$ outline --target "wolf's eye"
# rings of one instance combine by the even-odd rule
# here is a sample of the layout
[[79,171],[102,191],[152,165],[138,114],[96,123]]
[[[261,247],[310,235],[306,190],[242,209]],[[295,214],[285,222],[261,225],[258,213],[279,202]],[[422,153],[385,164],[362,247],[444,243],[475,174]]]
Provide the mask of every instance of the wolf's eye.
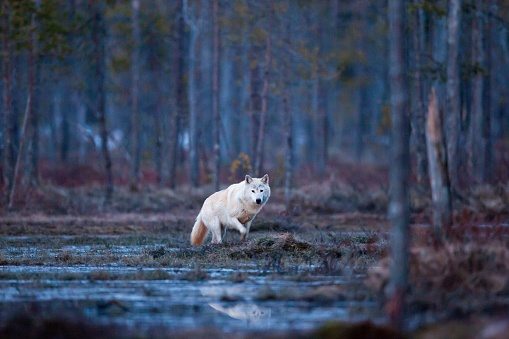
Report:
[[260,192],[263,192],[263,190],[260,190]]
[[252,190],[252,193],[255,193],[255,190]]

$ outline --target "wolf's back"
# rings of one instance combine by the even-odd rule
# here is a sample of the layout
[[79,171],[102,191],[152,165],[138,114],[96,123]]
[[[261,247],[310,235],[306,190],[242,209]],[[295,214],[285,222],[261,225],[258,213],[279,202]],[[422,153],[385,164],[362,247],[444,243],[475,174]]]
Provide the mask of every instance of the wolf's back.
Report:
[[192,230],[191,235],[190,241],[193,246],[198,246],[202,244],[208,232],[208,230],[201,218],[201,215],[198,215],[198,216]]

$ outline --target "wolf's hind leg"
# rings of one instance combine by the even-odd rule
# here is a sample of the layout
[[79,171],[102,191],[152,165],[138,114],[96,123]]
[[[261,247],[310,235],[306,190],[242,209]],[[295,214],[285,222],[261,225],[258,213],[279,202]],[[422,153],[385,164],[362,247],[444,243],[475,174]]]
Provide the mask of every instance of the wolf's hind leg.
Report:
[[209,223],[208,227],[212,234],[212,243],[216,244],[220,244],[222,243],[221,230],[221,225],[219,221],[219,220],[216,219]]

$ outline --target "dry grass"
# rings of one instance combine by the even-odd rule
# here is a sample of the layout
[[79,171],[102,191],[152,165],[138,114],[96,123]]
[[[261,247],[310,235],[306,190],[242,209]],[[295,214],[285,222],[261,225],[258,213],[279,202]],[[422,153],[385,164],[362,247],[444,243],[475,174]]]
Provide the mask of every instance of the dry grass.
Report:
[[[505,242],[498,240],[494,240],[490,242],[481,244],[473,242],[466,243],[452,242],[436,247],[422,245],[413,247],[411,251],[409,267],[409,299],[412,304],[420,309],[446,309],[447,307],[460,309],[466,313],[485,310],[491,304],[506,303],[505,299],[509,296],[509,248]],[[389,280],[390,258],[386,257],[368,271],[368,276],[366,282],[369,287],[383,295],[388,285]],[[509,308],[508,304],[502,308]]]
[[351,184],[334,180],[320,184],[316,183],[312,183],[301,187],[294,192],[294,196],[292,200],[293,205],[298,206],[302,209],[323,213],[336,213],[357,211],[366,212],[374,212],[383,213],[386,209],[388,201],[387,193],[381,186],[377,186],[366,188],[361,191]]
[[475,213],[481,213],[490,216],[496,216],[502,214],[506,214],[509,210],[509,184],[499,184],[497,185],[484,185],[472,188],[469,195],[469,204]]

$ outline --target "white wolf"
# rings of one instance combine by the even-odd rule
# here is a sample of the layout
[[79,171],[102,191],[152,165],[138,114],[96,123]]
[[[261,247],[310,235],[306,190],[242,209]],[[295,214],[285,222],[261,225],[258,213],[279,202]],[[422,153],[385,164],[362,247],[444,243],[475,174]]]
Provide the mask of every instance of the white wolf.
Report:
[[197,217],[191,233],[191,244],[196,246],[202,244],[209,230],[212,232],[212,243],[222,243],[222,231],[228,228],[236,228],[241,234],[240,239],[245,240],[249,232],[252,222],[257,214],[266,203],[270,196],[269,178],[266,173],[262,178],[253,178],[247,174],[242,182],[230,185],[229,187],[213,194],[205,200],[201,210]]

